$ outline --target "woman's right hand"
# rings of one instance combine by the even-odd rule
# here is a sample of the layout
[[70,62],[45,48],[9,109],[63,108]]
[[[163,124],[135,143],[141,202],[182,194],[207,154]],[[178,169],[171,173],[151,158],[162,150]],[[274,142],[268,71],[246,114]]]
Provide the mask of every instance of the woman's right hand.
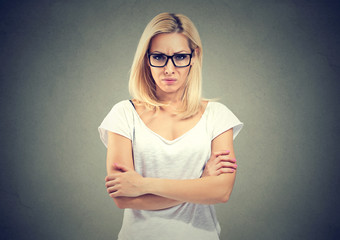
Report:
[[230,155],[230,151],[220,151],[218,152],[214,152],[206,164],[203,172],[202,177],[213,176],[217,176],[224,173],[234,173],[237,167],[236,160],[237,159],[234,159],[230,158],[229,153]]

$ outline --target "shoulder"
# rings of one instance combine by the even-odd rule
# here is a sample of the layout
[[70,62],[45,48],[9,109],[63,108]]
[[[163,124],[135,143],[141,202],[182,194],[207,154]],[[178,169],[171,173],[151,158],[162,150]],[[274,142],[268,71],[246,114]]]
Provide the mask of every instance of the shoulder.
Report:
[[212,139],[213,139],[220,134],[232,128],[233,128],[233,138],[235,138],[242,128],[243,124],[229,108],[225,105],[219,102],[209,102],[207,109],[208,109],[207,118],[207,123],[211,126],[212,130]]
[[129,101],[131,100],[123,100],[121,101],[120,101],[114,104],[111,110],[111,112],[113,112],[117,114],[118,113],[124,113],[131,112],[133,108],[133,106],[131,102]]
[[[106,116],[102,122],[98,129],[100,133],[100,136],[102,140],[106,147],[108,144],[108,132],[113,132],[123,136],[129,139],[132,139],[133,119],[133,113],[132,108],[133,110],[132,104],[128,101],[130,100],[125,100],[119,102],[115,104],[114,105],[110,111]],[[130,108],[128,104],[132,105],[130,106]]]
[[107,118],[118,118],[116,117],[125,118],[132,118],[133,116],[133,106],[129,100],[123,100],[114,104],[109,112],[107,116]]
[[207,104],[207,108],[209,112],[214,113],[224,112],[228,112],[230,111],[228,107],[225,105],[219,102],[209,101]]
[[125,108],[129,106],[130,104],[131,106],[130,100],[122,100],[118,102],[113,105],[113,108],[119,108],[117,109],[124,108]]
[[208,118],[211,121],[215,123],[217,123],[221,122],[225,124],[225,121],[229,122],[233,122],[235,123],[240,121],[238,119],[234,114],[227,106],[222,103],[218,102],[209,101],[206,112],[207,112]]

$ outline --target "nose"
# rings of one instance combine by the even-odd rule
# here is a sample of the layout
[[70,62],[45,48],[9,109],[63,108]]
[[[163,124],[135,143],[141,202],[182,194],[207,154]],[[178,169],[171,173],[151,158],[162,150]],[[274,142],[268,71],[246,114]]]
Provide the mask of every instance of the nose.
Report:
[[167,63],[164,67],[165,74],[173,74],[175,70],[175,67],[171,59],[169,59]]

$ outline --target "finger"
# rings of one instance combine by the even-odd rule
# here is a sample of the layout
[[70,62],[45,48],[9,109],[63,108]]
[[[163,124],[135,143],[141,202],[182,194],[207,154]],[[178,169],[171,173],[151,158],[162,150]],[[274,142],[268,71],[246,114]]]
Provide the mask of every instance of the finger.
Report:
[[108,195],[112,198],[115,198],[120,196],[119,193],[115,192]]
[[220,156],[216,158],[220,161],[226,161],[234,163],[236,163],[236,159],[234,158],[229,157],[231,156],[225,155],[220,155]]
[[225,173],[234,173],[236,170],[228,168],[222,168],[218,170],[218,175]]
[[233,161],[227,160],[223,160],[219,161],[216,165],[221,164],[232,165],[236,165],[237,167],[237,163]]
[[106,182],[105,186],[107,187],[105,188],[108,188],[118,184],[119,182],[120,181],[116,179],[111,181]]
[[234,160],[232,159],[227,155],[221,155],[219,156],[213,160],[214,164],[216,165],[223,161],[227,162],[231,162],[234,163]]
[[237,169],[237,164],[235,164],[227,162],[219,162],[221,163],[217,164],[217,169],[224,168],[228,168]]
[[110,194],[116,192],[121,189],[120,186],[121,185],[117,185],[107,188],[107,192]]
[[116,198],[115,197],[119,196],[117,192],[118,191],[110,193],[109,192],[109,196],[112,198]]
[[116,191],[112,188],[114,187],[109,187],[111,188],[107,188],[107,192],[110,194]]
[[230,151],[228,150],[223,150],[221,151],[217,151],[212,154],[216,157],[217,157],[221,155],[229,155],[230,153]]
[[106,176],[105,179],[106,182],[114,180],[120,176],[122,174],[120,173],[114,173],[116,174],[111,174]]
[[123,172],[128,172],[126,171],[132,170],[124,165],[116,163],[114,163],[114,168],[117,170],[119,170]]
[[111,181],[115,179],[116,178],[112,175],[109,175],[105,177],[105,182]]
[[116,191],[111,193],[108,195],[112,198],[121,197],[125,195],[119,190]]

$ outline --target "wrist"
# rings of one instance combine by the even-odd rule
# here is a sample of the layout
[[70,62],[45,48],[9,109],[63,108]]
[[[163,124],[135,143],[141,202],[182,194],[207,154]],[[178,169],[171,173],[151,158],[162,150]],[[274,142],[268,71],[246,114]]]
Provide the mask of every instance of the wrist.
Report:
[[142,190],[144,194],[152,194],[152,182],[153,184],[152,178],[150,178],[144,177],[143,180],[142,186]]

